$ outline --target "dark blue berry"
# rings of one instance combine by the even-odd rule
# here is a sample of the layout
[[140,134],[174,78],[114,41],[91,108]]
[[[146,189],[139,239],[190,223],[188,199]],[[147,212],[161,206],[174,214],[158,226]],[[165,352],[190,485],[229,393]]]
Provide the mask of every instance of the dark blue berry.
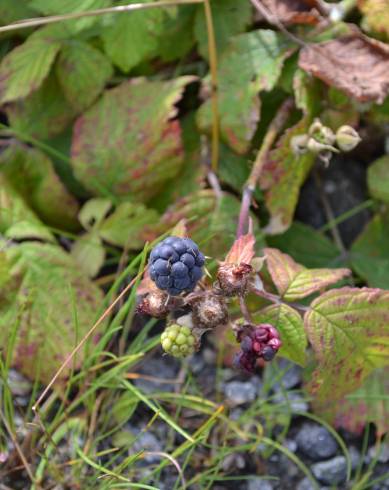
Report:
[[245,336],[242,340],[240,345],[243,352],[250,353],[252,350],[252,341],[249,336]]
[[195,261],[197,266],[201,267],[203,266],[205,262],[205,258],[203,254],[200,251],[197,256]]
[[172,237],[168,237],[154,247],[151,253],[149,262],[151,279],[155,282],[158,288],[165,290],[172,295],[178,295],[184,292],[192,291],[196,286],[197,282],[201,279],[203,272],[202,267],[204,263],[204,257],[194,242],[188,238]]
[[190,279],[188,276],[186,277],[174,279],[174,287],[180,290],[183,290],[188,288],[191,283]]
[[276,350],[269,346],[265,346],[262,351],[262,356],[265,361],[271,361],[275,356],[277,352]]
[[168,275],[170,271],[171,267],[171,266],[167,260],[165,260],[158,258],[153,264],[153,269],[156,273],[158,275]]
[[171,275],[175,278],[183,278],[185,277],[189,278],[188,274],[189,272],[188,268],[184,263],[180,262],[177,262],[172,265],[171,270]]
[[201,268],[196,266],[194,266],[191,271],[190,273],[192,278],[192,280],[197,282],[202,276],[203,273]]
[[173,284],[173,279],[169,276],[163,275],[159,275],[156,280],[156,282],[157,286],[161,289],[165,289],[171,287]]
[[187,253],[185,253],[181,255],[180,260],[189,268],[193,268],[193,267],[195,264],[195,259],[192,254]]

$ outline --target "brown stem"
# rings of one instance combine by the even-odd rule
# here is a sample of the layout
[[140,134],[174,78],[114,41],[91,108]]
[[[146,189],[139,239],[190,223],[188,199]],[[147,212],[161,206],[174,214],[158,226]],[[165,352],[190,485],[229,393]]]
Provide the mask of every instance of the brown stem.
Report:
[[275,116],[271,122],[258,152],[250,174],[246,182],[243,190],[241,206],[237,230],[237,238],[243,235],[248,222],[250,203],[251,205],[252,196],[266,161],[267,156],[273,144],[282,128],[285,124],[293,108],[293,98],[290,97],[285,100],[278,110]]

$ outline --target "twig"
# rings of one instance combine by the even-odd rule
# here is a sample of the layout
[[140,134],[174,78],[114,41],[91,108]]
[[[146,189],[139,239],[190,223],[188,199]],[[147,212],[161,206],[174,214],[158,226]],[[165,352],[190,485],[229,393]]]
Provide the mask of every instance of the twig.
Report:
[[22,29],[70,20],[103,15],[107,14],[128,12],[132,11],[174,6],[188,4],[196,4],[203,3],[205,0],[163,0],[152,3],[137,3],[126,5],[90,10],[83,12],[78,12],[44,17],[32,18],[16,22],[0,27],[0,33],[9,31]]
[[243,296],[240,296],[239,298],[240,308],[244,318],[248,323],[252,323],[252,318],[249,309],[248,309]]
[[288,98],[283,103],[277,112],[270,124],[261,146],[258,152],[250,174],[247,180],[243,190],[240,213],[237,230],[237,238],[243,235],[248,222],[250,203],[251,205],[252,196],[264,166],[268,154],[278,134],[286,122],[293,108],[293,98]]
[[211,96],[212,118],[212,137],[211,166],[214,173],[216,173],[218,168],[219,154],[219,123],[218,100],[217,60],[217,53],[214,29],[212,17],[212,11],[210,5],[209,0],[203,0],[208,38],[208,49],[211,80]]

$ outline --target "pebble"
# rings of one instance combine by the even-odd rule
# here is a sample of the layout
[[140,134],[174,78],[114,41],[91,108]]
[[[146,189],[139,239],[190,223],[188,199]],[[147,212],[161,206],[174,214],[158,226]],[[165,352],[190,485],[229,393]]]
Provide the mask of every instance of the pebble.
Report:
[[273,486],[272,482],[266,479],[258,477],[254,477],[248,481],[246,489],[249,490],[273,490]]
[[295,439],[299,450],[306,456],[315,461],[321,461],[321,460],[333,457],[336,453],[338,448],[337,442],[326,428],[322,426],[310,423],[305,423],[298,432]]
[[328,485],[337,485],[342,483],[346,480],[347,476],[347,467],[346,458],[343,456],[338,456],[329,460],[313,464],[311,468],[313,475],[322,483]]
[[223,389],[226,399],[227,403],[231,406],[237,406],[252,402],[256,399],[259,393],[260,387],[259,378],[254,377],[248,381],[232,381],[224,384]]
[[169,356],[164,356],[162,357],[149,359],[140,366],[139,373],[147,376],[155,378],[155,380],[147,379],[140,377],[134,380],[134,384],[140,389],[146,393],[150,393],[161,390],[170,392],[174,391],[176,385],[173,383],[161,383],[161,381],[171,380],[173,381],[176,379],[179,368],[179,363]]
[[273,403],[285,405],[284,406],[285,411],[289,413],[290,411],[295,412],[308,412],[309,408],[308,402],[305,399],[300,393],[296,392],[279,392],[274,395],[273,399]]
[[296,364],[289,361],[287,359],[279,358],[277,363],[270,363],[272,373],[270,374],[278,380],[273,384],[273,391],[279,391],[281,388],[285,390],[289,390],[301,384],[302,380],[302,368]]
[[[316,490],[316,488],[308,477],[305,477],[304,479],[300,481],[296,487],[296,490]],[[331,488],[326,486],[322,486],[321,485],[320,490],[328,490]]]
[[380,463],[388,463],[389,461],[389,444],[382,444],[381,447],[377,446],[373,446],[368,450],[367,457],[367,462],[369,463],[374,459],[375,459]]

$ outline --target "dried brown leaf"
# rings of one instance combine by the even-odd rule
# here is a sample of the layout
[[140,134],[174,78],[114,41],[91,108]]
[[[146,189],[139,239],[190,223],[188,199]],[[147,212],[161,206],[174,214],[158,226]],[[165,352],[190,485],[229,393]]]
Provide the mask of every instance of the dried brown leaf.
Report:
[[263,3],[271,13],[279,21],[287,25],[301,24],[316,25],[323,19],[317,6],[317,1],[301,0],[263,0]]
[[255,254],[254,245],[255,247],[255,239],[254,235],[250,233],[242,236],[235,241],[227,255],[224,263],[237,264],[242,264],[240,263],[250,264]]
[[300,53],[299,66],[304,70],[323,80],[326,84],[336,87],[361,102],[373,101],[381,104],[389,92],[389,46],[385,44],[365,36],[355,28],[350,35],[318,44],[306,46]]

